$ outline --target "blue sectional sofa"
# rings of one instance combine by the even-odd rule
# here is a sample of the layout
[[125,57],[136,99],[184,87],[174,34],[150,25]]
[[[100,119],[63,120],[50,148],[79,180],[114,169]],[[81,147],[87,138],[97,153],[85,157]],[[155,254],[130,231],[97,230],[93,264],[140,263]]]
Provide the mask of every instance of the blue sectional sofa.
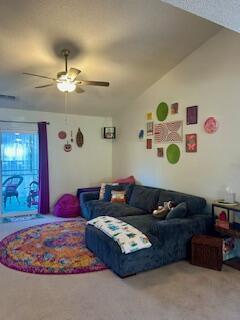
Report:
[[[187,257],[189,243],[193,235],[202,234],[206,234],[212,230],[212,217],[204,212],[206,201],[202,198],[174,191],[134,185],[129,195],[127,204],[114,203],[98,200],[99,192],[86,193],[82,193],[80,201],[83,215],[87,220],[103,215],[107,215],[116,217],[132,225],[144,233],[153,245],[149,248],[137,251],[133,253],[127,254],[122,253],[118,244],[104,233],[91,225],[87,225],[85,237],[86,239],[86,246],[120,277],[124,277],[161,266]],[[173,201],[177,203],[185,202],[187,206],[187,216],[181,219],[177,218],[168,220],[154,218],[152,212],[156,207],[166,201]]]

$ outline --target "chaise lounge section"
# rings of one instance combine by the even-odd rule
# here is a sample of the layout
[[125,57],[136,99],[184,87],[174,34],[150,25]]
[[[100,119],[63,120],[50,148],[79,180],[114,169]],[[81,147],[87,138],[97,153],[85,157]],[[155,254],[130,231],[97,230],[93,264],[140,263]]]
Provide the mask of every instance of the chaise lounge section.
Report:
[[[98,229],[91,225],[87,225],[85,237],[87,247],[120,277],[124,277],[155,268],[187,258],[190,239],[195,235],[208,233],[212,228],[212,217],[204,212],[206,204],[205,199],[198,197],[173,191],[140,186],[135,185],[127,205],[106,203],[101,200],[97,200],[98,194],[88,194],[82,195],[81,202],[85,209],[86,218],[91,219],[101,215],[107,215],[116,217],[132,225],[145,234],[148,238],[152,245],[150,248],[144,249],[128,254],[122,253],[120,247],[114,240]],[[186,202],[187,206],[187,216],[184,218],[178,218],[167,220],[161,219],[157,219],[151,214],[152,210],[165,201],[174,201],[178,203]]]

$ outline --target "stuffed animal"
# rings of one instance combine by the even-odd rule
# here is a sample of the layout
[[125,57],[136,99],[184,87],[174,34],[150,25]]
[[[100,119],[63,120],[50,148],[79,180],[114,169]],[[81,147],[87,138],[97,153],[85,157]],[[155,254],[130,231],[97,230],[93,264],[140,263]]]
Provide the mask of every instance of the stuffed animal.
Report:
[[153,216],[156,218],[162,218],[166,217],[168,213],[169,213],[172,208],[176,207],[176,204],[172,201],[167,201],[169,202],[164,202],[164,205],[162,206],[158,206],[158,209],[157,209],[153,211]]

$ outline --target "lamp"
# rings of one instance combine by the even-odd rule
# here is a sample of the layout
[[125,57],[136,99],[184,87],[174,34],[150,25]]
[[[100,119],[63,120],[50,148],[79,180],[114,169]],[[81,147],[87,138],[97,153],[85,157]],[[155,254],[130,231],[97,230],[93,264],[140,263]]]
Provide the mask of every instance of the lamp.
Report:
[[57,87],[60,91],[65,92],[73,92],[76,88],[76,84],[73,82],[68,80],[65,80],[57,82]]

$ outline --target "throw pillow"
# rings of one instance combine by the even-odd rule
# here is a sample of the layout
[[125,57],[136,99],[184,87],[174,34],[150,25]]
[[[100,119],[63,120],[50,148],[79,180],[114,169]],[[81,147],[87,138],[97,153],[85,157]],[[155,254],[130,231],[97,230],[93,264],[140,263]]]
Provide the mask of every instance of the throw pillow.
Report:
[[126,192],[124,191],[112,191],[111,194],[111,202],[114,203],[126,203]]
[[115,182],[121,184],[135,184],[135,180],[134,176],[130,176],[125,178],[120,178],[113,182]]
[[118,185],[106,184],[105,188],[105,192],[103,200],[107,202],[110,202],[111,200],[111,195],[112,191],[124,191],[124,187],[120,185]]
[[105,189],[106,185],[118,185],[118,183],[101,183],[101,185],[99,195],[99,200],[103,200],[105,195]]
[[185,202],[183,202],[179,204],[175,207],[170,210],[166,217],[166,220],[178,218],[184,218],[186,216],[187,212],[187,206]]
[[134,187],[134,184],[119,183],[119,186],[120,184],[123,188],[122,190],[126,191],[126,203],[129,203],[129,201],[131,197],[132,192]]

